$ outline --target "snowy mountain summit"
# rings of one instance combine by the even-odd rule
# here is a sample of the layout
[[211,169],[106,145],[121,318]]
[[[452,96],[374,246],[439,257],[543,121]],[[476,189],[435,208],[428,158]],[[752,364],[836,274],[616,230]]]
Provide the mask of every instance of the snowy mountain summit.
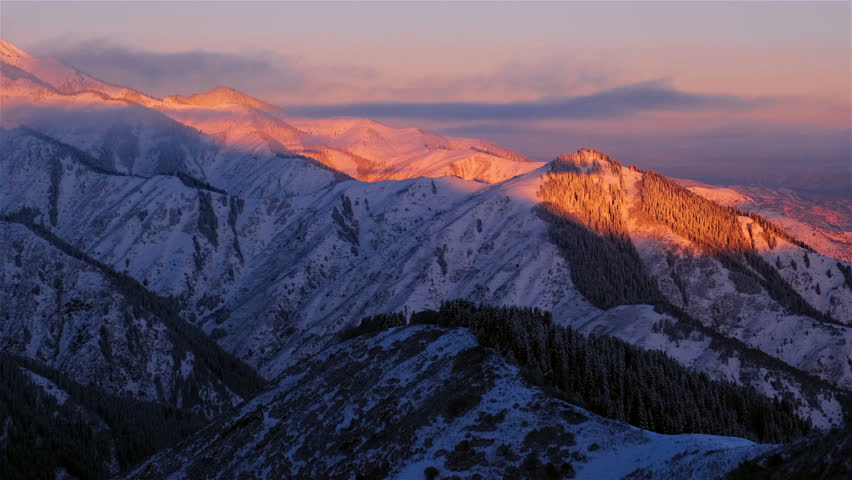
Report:
[[163,99],[163,103],[173,103],[197,106],[202,107],[212,107],[230,104],[243,105],[254,108],[270,108],[271,106],[261,101],[251,97],[231,88],[223,86],[218,86],[206,92],[194,94],[188,97],[184,97],[179,95],[167,97]]
[[[4,57],[4,61],[16,61],[14,59],[19,59],[30,58],[30,56],[10,43],[4,40],[0,39],[0,56]],[[10,60],[5,60],[8,58]]]
[[[824,478],[845,478],[849,443],[827,441],[841,436],[847,426],[852,376],[852,269],[836,236],[800,238],[804,222],[758,208],[766,192],[748,193],[668,178],[585,148],[541,163],[484,140],[457,138],[355,118],[303,119],[227,86],[192,95],[156,98],[134,89],[107,83],[56,61],[32,57],[6,42],[0,42],[0,426],[0,478],[713,478],[821,471]],[[806,458],[813,451],[828,452],[823,460]]]

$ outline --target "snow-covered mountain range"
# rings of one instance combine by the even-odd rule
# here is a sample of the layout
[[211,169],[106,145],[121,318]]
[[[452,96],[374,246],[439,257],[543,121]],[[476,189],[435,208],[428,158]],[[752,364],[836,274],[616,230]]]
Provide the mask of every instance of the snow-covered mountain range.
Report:
[[[339,346],[339,333],[369,315],[437,309],[444,301],[461,298],[486,304],[535,307],[552,312],[555,321],[586,334],[615,336],[641,348],[662,350],[686,367],[794,403],[798,413],[822,430],[845,423],[843,404],[852,388],[852,256],[844,236],[787,209],[780,210],[762,194],[676,181],[617,162],[589,148],[544,164],[481,140],[450,138],[416,129],[396,129],[365,119],[298,119],[264,102],[224,86],[198,95],[154,98],[132,89],[110,85],[51,60],[37,59],[0,40],[0,236],[2,240],[0,346],[4,352],[34,360],[107,393],[152,401],[213,417],[250,398],[229,417],[198,433],[182,450],[156,457],[134,475],[149,479],[204,466],[214,434],[233,448],[276,428],[310,428],[309,414],[282,422],[268,415],[283,404],[334,393],[334,381],[322,378],[321,362],[375,348],[376,373],[399,370],[399,377],[418,384],[439,385],[450,376],[428,353],[443,341],[448,356],[462,353],[476,342],[461,332],[442,332],[423,345],[410,330],[384,334],[377,340]],[[576,433],[613,442],[572,468],[591,479],[618,452],[631,452],[623,466],[650,472],[698,471],[713,462],[732,468],[742,459],[763,453],[764,447],[741,440],[699,437],[663,437],[585,414],[590,422]],[[493,394],[497,406],[481,403],[482,413],[538,397],[546,410],[510,417],[533,428],[552,428],[549,412],[567,408],[522,382],[510,365],[488,360],[489,375],[503,376]],[[435,444],[388,459],[400,479],[410,467],[422,476],[428,456],[456,441],[472,416],[429,433]],[[240,452],[220,475],[271,468],[271,442],[254,453]],[[330,462],[309,466],[292,454],[285,463],[292,475],[328,476],[350,463]],[[396,365],[394,346],[413,343],[428,373]],[[649,459],[643,452],[653,444],[667,454]],[[305,377],[300,368],[307,360],[319,370]],[[491,476],[489,467],[472,465],[468,472]],[[719,451],[700,458],[682,451]]]

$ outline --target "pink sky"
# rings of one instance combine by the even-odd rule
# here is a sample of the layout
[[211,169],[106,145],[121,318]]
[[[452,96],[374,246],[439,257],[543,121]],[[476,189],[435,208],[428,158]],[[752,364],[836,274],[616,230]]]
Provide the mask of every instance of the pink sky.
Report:
[[[418,2],[403,4],[329,3],[312,4],[235,2],[207,3],[130,2],[124,3],[84,2],[2,2],[2,36],[25,49],[57,50],[94,39],[100,47],[110,43],[136,50],[165,53],[201,50],[234,54],[263,51],[294,63],[291,67],[324,74],[335,71],[352,77],[347,89],[342,86],[321,101],[512,101],[550,94],[571,95],[609,86],[670,77],[679,88],[692,91],[754,95],[817,96],[848,103],[850,96],[850,2],[699,2],[511,3],[446,4]],[[514,83],[449,91],[442,86],[506,72],[516,69]],[[563,77],[546,88],[535,82],[535,74],[555,73]],[[284,89],[266,92],[272,101],[292,102],[294,93]],[[577,82],[580,70],[598,73],[598,82]]]
[[[0,6],[0,30],[4,39],[37,54],[53,55],[92,75],[161,96],[174,93],[186,94],[225,84],[286,107],[320,104],[364,104],[362,110],[375,118],[386,104],[452,102],[447,108],[425,109],[440,116],[400,113],[376,118],[396,126],[419,126],[461,134],[480,134],[540,158],[574,146],[568,141],[607,141],[630,155],[642,136],[680,139],[702,151],[727,148],[743,152],[745,163],[761,168],[756,159],[796,151],[785,163],[808,154],[794,150],[818,137],[832,144],[820,153],[833,168],[852,161],[843,134],[850,131],[852,91],[852,3],[841,2],[682,2],[448,3],[426,2],[387,3],[187,2],[88,2],[33,3],[4,1]],[[646,106],[647,92],[637,92],[604,115],[577,107],[569,115],[532,118],[454,116],[468,103],[545,102],[573,99],[585,106],[589,97],[648,83],[665,86],[671,98]],[[657,152],[635,153],[647,161],[673,165],[680,161],[674,149],[661,146]],[[730,143],[730,135],[717,135],[721,131],[754,132],[755,143]],[[596,99],[589,108],[613,107]],[[354,107],[340,110],[345,113],[362,111]],[[695,138],[712,138],[703,145]]]

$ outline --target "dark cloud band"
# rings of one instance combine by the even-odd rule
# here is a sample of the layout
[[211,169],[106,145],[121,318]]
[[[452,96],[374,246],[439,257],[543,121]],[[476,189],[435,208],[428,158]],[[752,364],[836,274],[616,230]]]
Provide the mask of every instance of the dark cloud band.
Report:
[[557,98],[525,102],[497,103],[448,102],[428,103],[390,102],[289,106],[285,107],[291,114],[313,117],[345,116],[383,118],[419,118],[443,121],[527,120],[542,119],[606,118],[621,117],[644,111],[733,110],[749,109],[772,101],[767,99],[749,99],[732,95],[710,95],[686,92],[673,88],[665,82],[658,81],[620,87],[589,95]]

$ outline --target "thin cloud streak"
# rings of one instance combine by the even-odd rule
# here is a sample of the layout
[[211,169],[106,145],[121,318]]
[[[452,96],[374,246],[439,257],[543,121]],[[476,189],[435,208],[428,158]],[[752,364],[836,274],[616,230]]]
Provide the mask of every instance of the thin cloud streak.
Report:
[[693,93],[678,90],[663,80],[619,87],[588,95],[506,103],[450,102],[417,103],[409,102],[375,102],[342,104],[289,106],[283,107],[292,114],[313,117],[328,117],[419,118],[441,121],[506,121],[548,119],[619,118],[642,112],[655,111],[685,111],[706,110],[739,111],[753,109],[771,103],[772,99],[751,99],[734,95]]
[[294,103],[311,99],[322,99],[321,103],[400,101],[405,102],[518,100],[569,95],[600,90],[618,84],[614,67],[597,63],[581,62],[568,57],[554,57],[534,62],[512,62],[498,66],[490,71],[464,75],[436,74],[415,78],[399,77],[398,72],[379,72],[367,66],[345,65],[318,65],[301,58],[265,50],[244,50],[232,53],[202,50],[161,52],[125,45],[110,38],[86,39],[59,38],[42,42],[34,51],[38,56],[51,57],[107,82],[129,86],[156,96],[193,93],[221,85],[229,86],[271,102]]
[[253,51],[234,54],[199,50],[178,52],[154,52],[132,48],[102,40],[91,40],[60,47],[55,46],[44,49],[39,54],[52,57],[67,65],[90,74],[104,81],[120,85],[131,86],[157,96],[201,91],[220,85],[226,85],[258,95],[268,92],[302,88],[307,82],[304,71],[291,59],[269,52]]

